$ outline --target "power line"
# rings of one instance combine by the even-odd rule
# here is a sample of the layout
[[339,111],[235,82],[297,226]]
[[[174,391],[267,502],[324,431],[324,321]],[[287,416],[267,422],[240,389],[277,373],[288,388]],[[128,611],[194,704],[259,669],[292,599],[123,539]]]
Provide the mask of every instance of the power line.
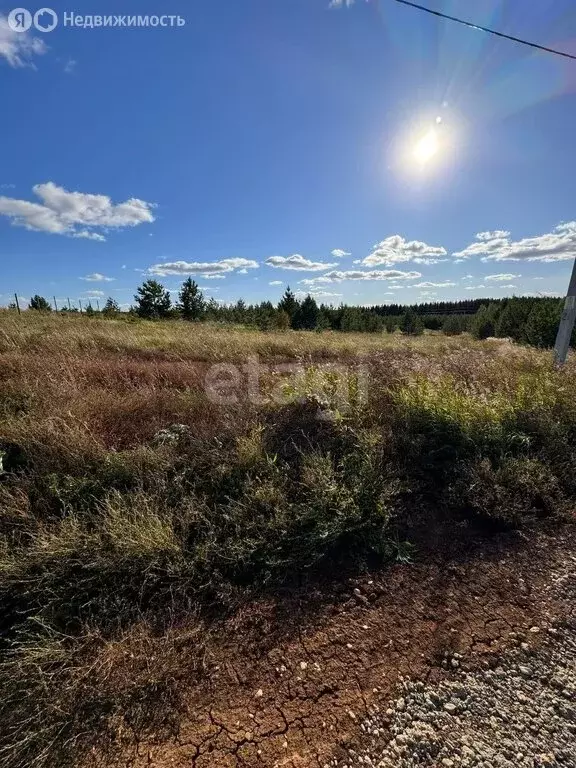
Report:
[[531,42],[503,33],[487,27],[481,26],[453,16],[437,11],[407,0],[394,0],[397,2],[445,19],[459,23],[473,29],[479,30],[506,39],[540,50],[574,60],[576,60],[576,55],[574,55]]

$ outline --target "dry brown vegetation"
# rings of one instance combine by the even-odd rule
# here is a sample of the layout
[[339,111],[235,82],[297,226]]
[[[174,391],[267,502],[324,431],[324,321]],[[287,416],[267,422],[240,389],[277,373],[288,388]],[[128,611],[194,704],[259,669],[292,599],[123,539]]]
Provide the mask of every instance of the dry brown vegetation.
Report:
[[[119,750],[130,735],[169,724],[177,715],[178,693],[193,676],[202,674],[203,648],[220,623],[261,594],[335,566],[357,567],[368,558],[408,558],[412,534],[438,519],[518,526],[570,514],[576,494],[576,371],[573,361],[562,371],[554,370],[549,354],[497,342],[429,335],[408,340],[395,334],[266,333],[204,325],[55,316],[26,312],[22,317],[0,312],[0,580],[2,604],[0,691],[1,709],[0,764],[11,768],[82,763],[89,749],[92,764]],[[256,356],[270,367],[262,377],[263,402],[251,402],[241,386],[236,401],[224,406],[207,395],[205,384],[212,363],[243,363]],[[288,360],[302,365],[296,377],[275,370]],[[283,380],[283,400],[264,396],[277,388]],[[331,360],[347,366],[346,370],[330,368]]]

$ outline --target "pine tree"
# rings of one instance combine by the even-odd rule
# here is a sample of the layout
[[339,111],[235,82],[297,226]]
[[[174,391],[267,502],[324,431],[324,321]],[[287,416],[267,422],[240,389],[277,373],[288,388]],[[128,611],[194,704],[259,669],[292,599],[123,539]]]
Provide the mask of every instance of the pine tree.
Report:
[[157,281],[153,279],[149,279],[137,288],[137,293],[134,298],[136,302],[136,311],[139,317],[147,319],[156,319],[168,317],[171,309],[171,301],[169,292]]
[[400,329],[403,334],[408,335],[421,335],[424,331],[424,326],[420,317],[412,310],[408,309],[402,318],[400,324]]
[[237,302],[232,312],[234,322],[239,323],[246,323],[247,317],[247,309],[244,301],[241,297]]
[[447,317],[442,326],[442,330],[444,334],[450,336],[459,335],[463,333],[464,327],[463,317],[456,315],[452,315]]
[[205,303],[203,295],[195,281],[190,276],[182,285],[179,295],[179,302],[177,305],[177,309],[184,320],[191,321],[195,321],[200,320],[205,310]]
[[524,329],[523,340],[530,345],[542,348],[550,348],[554,346],[561,317],[562,311],[561,305],[558,301],[541,299],[534,302],[532,309],[528,318]]
[[533,303],[531,300],[516,298],[512,298],[507,301],[505,306],[500,315],[495,328],[495,335],[499,337],[512,338],[515,342],[520,342],[523,337],[526,323],[531,311]]
[[497,322],[497,306],[493,304],[487,305],[481,305],[472,320],[471,327],[471,335],[475,338],[480,340],[495,336],[495,329]]
[[30,301],[29,308],[33,310],[45,312],[50,312],[52,308],[49,303],[44,297],[38,295],[34,295]]
[[358,308],[354,307],[346,307],[343,312],[341,317],[340,328],[343,332],[358,332],[363,330],[363,326],[362,317]]
[[283,331],[290,329],[290,318],[287,312],[280,309],[276,311],[274,317],[274,325],[275,329]]
[[296,311],[292,321],[292,327],[301,330],[313,330],[317,327],[320,311],[315,300],[308,294]]
[[286,290],[278,305],[278,309],[287,313],[290,318],[292,327],[294,327],[293,323],[294,317],[300,305],[289,286],[287,286]]
[[365,322],[365,326],[364,331],[371,333],[380,333],[383,331],[384,325],[382,318],[377,314],[373,312],[369,312],[366,317]]
[[119,305],[116,300],[109,296],[101,313],[105,316],[113,316],[119,314],[121,310]]

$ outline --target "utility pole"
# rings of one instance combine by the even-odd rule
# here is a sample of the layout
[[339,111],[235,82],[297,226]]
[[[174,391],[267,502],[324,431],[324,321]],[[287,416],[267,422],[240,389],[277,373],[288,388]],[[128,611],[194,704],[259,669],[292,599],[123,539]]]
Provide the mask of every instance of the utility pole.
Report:
[[576,259],[575,259],[564,307],[559,327],[554,350],[554,354],[555,362],[559,365],[563,365],[566,360],[569,348],[572,332],[576,318]]
[[17,293],[14,294],[16,306],[19,316],[21,314],[21,310],[20,307]]

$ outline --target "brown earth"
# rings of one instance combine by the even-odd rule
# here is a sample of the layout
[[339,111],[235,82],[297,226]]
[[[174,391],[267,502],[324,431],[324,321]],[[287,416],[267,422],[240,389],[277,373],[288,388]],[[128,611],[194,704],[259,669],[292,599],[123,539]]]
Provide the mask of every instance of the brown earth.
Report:
[[462,532],[444,530],[443,545],[414,564],[401,564],[354,578],[310,586],[252,606],[228,622],[219,640],[212,641],[206,654],[204,679],[186,690],[184,710],[167,738],[165,730],[155,739],[138,739],[125,763],[130,768],[262,766],[323,767],[332,759],[345,757],[360,735],[360,723],[372,705],[385,710],[401,675],[432,682],[447,674],[454,653],[461,654],[460,669],[497,665],[500,652],[527,639],[538,645],[539,635],[528,630],[535,626],[542,628],[565,621],[574,610],[566,594],[553,587],[576,544],[576,530],[571,526],[559,531],[499,535],[485,539],[481,544],[462,543]]

